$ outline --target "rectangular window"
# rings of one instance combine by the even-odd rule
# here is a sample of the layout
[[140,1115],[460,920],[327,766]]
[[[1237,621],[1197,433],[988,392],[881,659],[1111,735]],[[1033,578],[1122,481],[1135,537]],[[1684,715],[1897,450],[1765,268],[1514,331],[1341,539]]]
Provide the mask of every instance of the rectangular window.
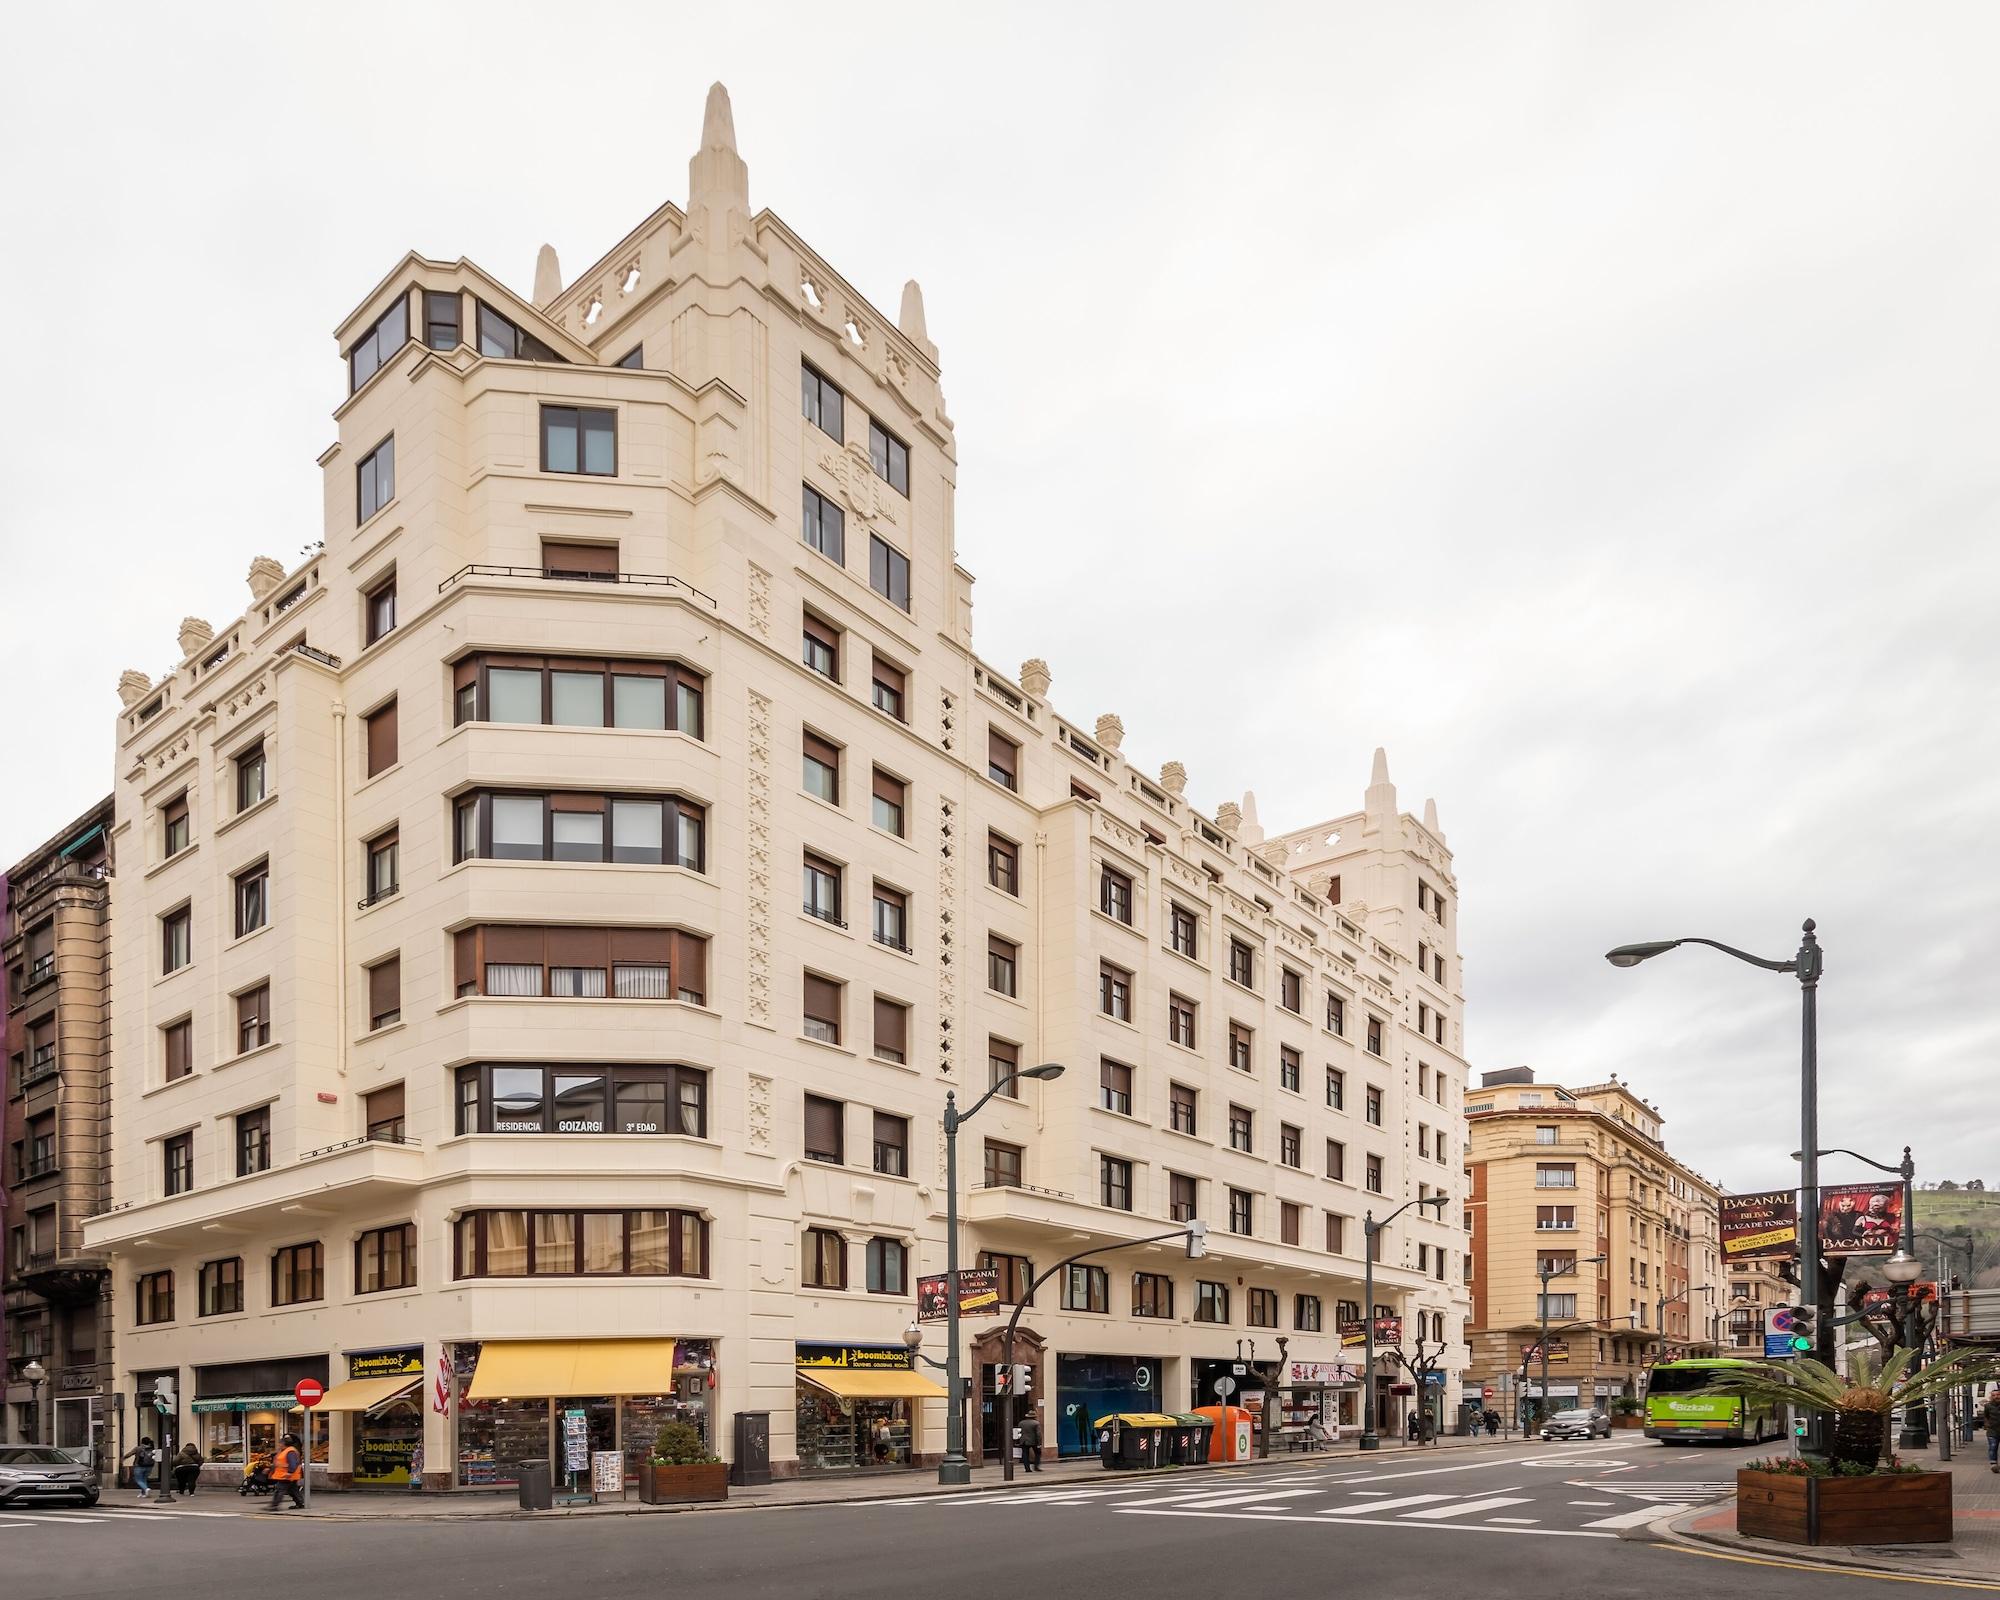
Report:
[[563,362],[564,358],[540,340],[479,300],[477,304],[477,329],[479,354],[491,358]]
[[355,1293],[365,1294],[417,1287],[416,1230],[412,1223],[366,1231],[356,1240]]
[[400,953],[367,968],[367,988],[370,1031],[376,1031],[400,1021]]
[[1302,1071],[1302,1054],[1292,1046],[1280,1046],[1280,1088],[1298,1093],[1301,1089]]
[[1344,1233],[1346,1218],[1336,1213],[1328,1212],[1325,1218],[1325,1247],[1329,1253],[1344,1254]]
[[1552,1146],[1558,1143],[1559,1128],[1555,1126],[1537,1126],[1535,1130],[1535,1144]]
[[1378,1086],[1370,1085],[1366,1089],[1365,1106],[1366,1121],[1371,1125],[1379,1127],[1383,1125],[1383,1092]]
[[282,1306],[315,1302],[324,1298],[323,1262],[321,1244],[316,1242],[281,1248],[273,1254],[271,1269],[271,1305]]
[[269,1044],[271,1033],[269,984],[261,984],[239,995],[236,1002],[238,1038],[238,1054]]
[[[405,1136],[405,1092],[403,1084],[397,1083],[366,1092],[362,1097],[365,1135],[370,1140],[400,1142]],[[565,1117],[565,1094],[572,1092],[564,1088],[586,1080],[558,1077],[555,1096],[558,1119]],[[601,1131],[601,1106],[600,1119],[593,1131]],[[558,1127],[565,1124],[559,1119]]]
[[1302,1013],[1303,1001],[1303,978],[1301,974],[1284,967],[1281,971],[1281,982],[1280,1003],[1283,1008],[1294,1013]]
[[1123,1023],[1131,1021],[1131,991],[1132,973],[1109,962],[1100,962],[1100,1012]]
[[867,1293],[899,1295],[906,1293],[907,1273],[907,1251],[903,1242],[890,1238],[878,1237],[870,1240],[867,1246]]
[[806,1229],[802,1249],[802,1282],[805,1286],[831,1290],[845,1290],[847,1286],[846,1241],[841,1234],[832,1229]]
[[462,298],[458,292],[437,292],[425,291],[424,296],[425,344],[433,350],[450,351],[461,342]]
[[1537,1317],[1552,1320],[1573,1320],[1577,1314],[1577,1296],[1573,1293],[1562,1294],[1536,1295]]
[[161,1028],[164,1065],[164,1081],[171,1082],[186,1076],[192,1071],[191,1050],[192,1023],[184,1019]]
[[1234,1069],[1246,1073],[1252,1071],[1252,1031],[1248,1026],[1232,1020],[1229,1025],[1229,1065]]
[[804,975],[803,1028],[806,1038],[836,1045],[840,1043],[843,984],[808,972]]
[[1099,910],[1105,915],[1128,925],[1132,922],[1133,912],[1132,880],[1129,876],[1108,866],[1102,866],[1100,876]]
[[161,808],[162,844],[163,858],[171,858],[187,847],[191,840],[191,826],[187,793],[183,792],[164,803]]
[[1109,1312],[1108,1271],[1101,1266],[1088,1263],[1072,1263],[1064,1269],[1061,1300],[1062,1308],[1069,1311],[1104,1314]]
[[1019,1059],[1019,1047],[1013,1043],[989,1037],[989,1088],[996,1089],[1003,1098],[1019,1099],[1018,1079],[1009,1081],[1011,1075],[1018,1071]]
[[845,1105],[839,1101],[810,1094],[804,1096],[805,1159],[836,1165],[844,1165],[844,1135]]
[[1022,1147],[987,1139],[984,1146],[984,1187],[1018,1187],[1022,1185],[1023,1155]]
[[1032,1261],[1025,1257],[981,1251],[976,1259],[979,1266],[996,1269],[1000,1302],[1015,1305],[1022,1304],[1032,1305],[1031,1291],[1035,1276]]
[[1252,1287],[1247,1291],[1246,1308],[1246,1321],[1248,1326],[1274,1328],[1278,1325],[1278,1294],[1274,1289]]
[[545,578],[605,582],[615,581],[619,573],[619,552],[616,544],[599,544],[543,539],[541,543],[542,572]]
[[990,935],[988,954],[988,986],[991,991],[1009,997],[1017,997],[1019,945],[995,935]]
[[1322,1328],[1322,1302],[1318,1296],[1303,1294],[1295,1294],[1294,1329],[1301,1332],[1319,1332]]
[[185,1132],[162,1140],[164,1192],[168,1197],[190,1192],[194,1185],[193,1132]]
[[1197,1280],[1194,1321],[1198,1323],[1225,1324],[1229,1322],[1229,1293],[1226,1284],[1205,1280]]
[[269,871],[267,862],[260,862],[233,877],[233,896],[235,937],[240,938],[267,925],[269,918]]
[[1369,1053],[1379,1056],[1383,1055],[1383,1021],[1371,1014],[1367,1019],[1366,1040],[1366,1048]]
[[1170,994],[1168,1008],[1170,1041],[1188,1048],[1196,1047],[1196,1003],[1180,994]]
[[367,592],[364,597],[364,642],[371,645],[393,631],[397,624],[397,593],[395,580],[393,575]]
[[246,811],[266,798],[268,773],[264,743],[260,740],[236,757],[234,763],[236,778],[236,807],[239,812]]
[[402,291],[365,334],[360,337],[347,353],[350,366],[350,393],[354,393],[397,354],[408,339],[408,293]]
[[391,434],[357,465],[357,523],[365,523],[390,502],[395,496],[395,459],[394,438]]
[[1189,1135],[1196,1135],[1198,1130],[1198,1091],[1191,1087],[1175,1083],[1170,1085],[1170,1104],[1171,1126],[1174,1131]]
[[1170,944],[1175,953],[1194,959],[1198,958],[1198,920],[1193,912],[1175,902],[1170,908]]
[[611,476],[617,473],[616,411],[606,408],[582,408],[544,405],[541,410],[541,470],[548,473]]
[[1019,744],[1003,735],[995,728],[989,728],[988,778],[1009,790],[1018,790]]
[[907,686],[907,675],[904,670],[887,661],[878,654],[872,657],[871,701],[874,707],[899,721],[905,721],[905,698]]
[[199,1316],[207,1316],[235,1314],[243,1311],[243,1278],[241,1257],[233,1257],[206,1262],[199,1268],[198,1283]]
[[1280,1243],[1297,1246],[1300,1242],[1300,1230],[1301,1208],[1295,1202],[1280,1202]]
[[1337,1035],[1344,1036],[1346,1007],[1343,997],[1329,992],[1326,997],[1326,1026],[1329,1031]]
[[908,1119],[877,1111],[873,1117],[873,1171],[899,1177],[908,1175],[908,1156],[909,1126]]
[[160,917],[162,961],[162,973],[168,974],[185,968],[191,962],[191,909],[183,908]]
[[1100,1065],[1100,1103],[1103,1108],[1124,1115],[1131,1115],[1132,1069],[1127,1065],[1102,1058]]
[[876,535],[870,534],[870,587],[892,604],[907,612],[911,609],[910,578],[910,562],[906,555]]
[[905,836],[905,815],[907,800],[907,785],[901,780],[876,767],[873,777],[873,798],[872,819],[875,827],[900,838]]
[[1228,973],[1230,980],[1244,987],[1254,987],[1254,955],[1251,946],[1243,941],[1232,938],[1229,942]]
[[803,757],[802,786],[806,792],[832,805],[839,805],[839,776],[840,752],[838,747],[808,731],[803,734]]
[[1538,1231],[1572,1231],[1576,1228],[1575,1206],[1561,1206],[1545,1205],[1537,1207],[1536,1227]]
[[801,374],[802,413],[805,419],[837,442],[844,442],[844,397],[842,391],[828,378],[809,365],[802,363]]
[[1366,1156],[1365,1169],[1365,1186],[1371,1193],[1383,1193],[1383,1158],[1377,1154],[1370,1154]]
[[1345,1146],[1342,1142],[1330,1139],[1326,1143],[1326,1178],[1336,1181],[1345,1181]]
[[802,487],[802,538],[806,544],[838,565],[844,566],[844,513],[839,506],[807,485]]
[[1132,1276],[1132,1317],[1169,1319],[1173,1317],[1173,1279],[1164,1275],[1139,1272]]
[[1254,1214],[1254,1198],[1249,1191],[1231,1187],[1228,1191],[1229,1217],[1229,1231],[1234,1234],[1248,1236],[1253,1232]]
[[802,662],[811,670],[834,681],[839,680],[839,657],[840,631],[808,611],[802,617]]
[[172,1322],[174,1318],[174,1282],[171,1270],[144,1274],[138,1277],[135,1284],[136,1294],[135,1320],[140,1326]]
[[1253,1112],[1248,1108],[1232,1103],[1228,1110],[1229,1142],[1231,1149],[1247,1153],[1253,1152]]
[[808,852],[802,859],[802,906],[807,916],[838,926],[845,926],[842,914],[842,869],[837,865]]
[[874,1029],[873,1052],[877,1059],[900,1063],[907,1060],[908,1041],[909,1005],[878,995],[874,999]]
[[1302,1150],[1303,1132],[1299,1127],[1288,1124],[1281,1124],[1280,1135],[1280,1163],[1297,1170],[1302,1167]]
[[1019,896],[1019,846],[994,832],[989,834],[987,849],[989,884],[1007,894]]
[[902,495],[909,495],[908,447],[871,419],[870,430],[870,459],[874,473]]
[[1541,1163],[1536,1166],[1535,1183],[1536,1188],[1573,1188],[1577,1187],[1576,1167],[1574,1163]]
[[1128,1211],[1132,1210],[1132,1163],[1128,1160],[1106,1156],[1100,1158],[1101,1202],[1106,1207]]
[[910,950],[908,927],[908,902],[905,893],[876,882],[873,890],[872,929],[874,941],[890,949],[906,953]]

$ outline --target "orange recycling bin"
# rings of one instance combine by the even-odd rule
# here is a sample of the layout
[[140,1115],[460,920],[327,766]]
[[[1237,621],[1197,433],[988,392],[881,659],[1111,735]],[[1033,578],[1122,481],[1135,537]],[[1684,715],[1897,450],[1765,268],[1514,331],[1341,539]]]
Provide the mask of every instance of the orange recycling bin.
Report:
[[1211,1424],[1207,1459],[1211,1462],[1238,1461],[1248,1459],[1253,1455],[1252,1413],[1245,1408],[1232,1406],[1196,1407],[1193,1414],[1208,1419]]

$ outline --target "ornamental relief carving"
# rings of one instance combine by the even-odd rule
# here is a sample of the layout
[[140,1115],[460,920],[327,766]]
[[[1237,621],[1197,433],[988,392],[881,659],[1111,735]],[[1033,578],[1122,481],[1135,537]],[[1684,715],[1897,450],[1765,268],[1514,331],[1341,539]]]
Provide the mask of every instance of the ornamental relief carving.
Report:
[[857,442],[843,447],[829,447],[821,451],[819,466],[838,486],[841,498],[851,512],[865,522],[895,523],[897,519],[888,487],[876,475],[866,449]]
[[748,1078],[747,1123],[747,1136],[749,1148],[755,1153],[770,1154],[772,1147],[772,1100],[773,1080],[767,1075],[749,1074]]
[[955,1070],[953,1023],[956,1011],[955,933],[956,853],[954,834],[954,809],[950,800],[940,800],[939,830],[938,905],[939,917],[938,1013],[939,1019],[938,1065],[941,1072],[949,1074]]
[[771,630],[771,581],[769,572],[752,562],[748,568],[748,616],[751,629],[758,636],[769,639]]
[[747,836],[748,875],[747,1016],[752,1025],[772,1028],[772,946],[771,699],[753,690],[748,693]]

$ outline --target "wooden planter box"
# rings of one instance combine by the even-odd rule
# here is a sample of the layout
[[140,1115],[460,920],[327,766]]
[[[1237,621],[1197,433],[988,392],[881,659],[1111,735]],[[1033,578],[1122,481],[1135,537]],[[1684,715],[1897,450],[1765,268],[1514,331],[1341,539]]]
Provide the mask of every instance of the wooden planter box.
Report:
[[647,1504],[667,1504],[689,1502],[723,1501],[728,1498],[728,1467],[725,1462],[694,1465],[658,1465],[643,1461],[639,1468],[638,1484],[640,1501]]
[[1642,1429],[1645,1425],[1645,1417],[1643,1413],[1632,1413],[1630,1414],[1614,1414],[1611,1418],[1611,1427],[1623,1430]]
[[1737,1475],[1737,1532],[1744,1536],[1805,1545],[1894,1545],[1951,1541],[1953,1536],[1950,1473],[1884,1474],[1850,1478],[1814,1478],[1742,1468]]

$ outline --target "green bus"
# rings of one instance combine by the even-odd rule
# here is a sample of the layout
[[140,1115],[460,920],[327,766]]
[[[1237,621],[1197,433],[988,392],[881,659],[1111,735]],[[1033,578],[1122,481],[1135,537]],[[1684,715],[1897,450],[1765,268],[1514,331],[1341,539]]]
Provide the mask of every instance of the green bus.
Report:
[[1756,1443],[1785,1437],[1785,1422],[1773,1408],[1734,1397],[1699,1395],[1721,1373],[1746,1363],[1728,1359],[1693,1359],[1659,1363],[1650,1370],[1646,1391],[1644,1434],[1665,1444],[1709,1440],[1732,1444]]

